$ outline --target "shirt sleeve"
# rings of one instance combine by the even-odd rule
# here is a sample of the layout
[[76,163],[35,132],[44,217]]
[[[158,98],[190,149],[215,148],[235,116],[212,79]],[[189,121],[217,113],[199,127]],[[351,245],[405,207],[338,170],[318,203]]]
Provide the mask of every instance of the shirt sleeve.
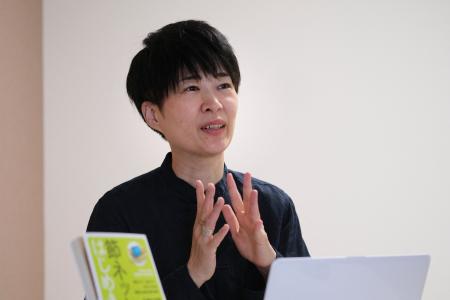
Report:
[[279,244],[275,249],[277,257],[309,257],[310,255],[305,242],[302,236],[299,220],[292,200],[289,198],[289,204],[284,214],[280,235]]
[[[108,192],[98,201],[93,210],[87,228],[87,232],[114,232],[127,233],[131,232],[117,200],[115,196],[110,192]],[[188,300],[213,300],[214,298],[210,296],[207,290],[202,288],[198,288],[193,281],[188,272],[187,265],[183,265],[161,279],[161,280],[166,297],[169,300],[187,299]]]
[[98,232],[118,232],[123,233],[130,232],[129,227],[126,222],[124,216],[120,214],[120,210],[117,199],[113,196],[111,192],[107,192],[104,196],[99,199],[93,210],[88,223],[87,230],[89,232],[97,231]]
[[168,300],[213,300],[214,298],[208,293],[207,289],[202,286],[202,288],[198,288],[190,276],[187,267],[187,265],[183,265],[171,273],[166,276],[162,279],[162,283],[166,296]]

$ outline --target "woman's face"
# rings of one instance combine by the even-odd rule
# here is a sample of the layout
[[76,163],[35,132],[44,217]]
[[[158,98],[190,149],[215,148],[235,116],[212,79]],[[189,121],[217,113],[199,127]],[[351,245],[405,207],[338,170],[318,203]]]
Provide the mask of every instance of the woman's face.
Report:
[[200,74],[200,78],[196,78],[190,74],[185,74],[174,91],[170,92],[164,102],[161,110],[153,105],[153,113],[157,122],[148,125],[163,133],[170,145],[173,154],[185,154],[199,156],[212,156],[223,153],[230,143],[233,135],[238,104],[238,98],[230,76],[225,73],[219,73],[216,77],[209,75]]

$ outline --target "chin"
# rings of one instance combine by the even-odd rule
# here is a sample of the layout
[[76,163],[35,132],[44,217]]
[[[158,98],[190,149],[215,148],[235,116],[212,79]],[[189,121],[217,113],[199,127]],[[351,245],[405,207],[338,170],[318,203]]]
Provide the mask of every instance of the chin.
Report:
[[231,142],[228,142],[224,143],[220,143],[212,145],[210,145],[204,150],[210,155],[219,155],[224,153],[224,152],[228,147],[230,143]]

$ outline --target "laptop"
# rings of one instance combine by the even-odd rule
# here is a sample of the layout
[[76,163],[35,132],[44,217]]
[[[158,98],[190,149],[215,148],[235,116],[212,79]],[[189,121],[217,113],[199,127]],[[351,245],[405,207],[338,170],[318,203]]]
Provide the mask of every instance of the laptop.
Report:
[[411,256],[365,257],[319,258],[279,258],[273,262],[269,275],[264,300],[270,300],[296,300],[300,299],[311,300],[420,300],[421,298],[430,262],[430,255],[416,255]]

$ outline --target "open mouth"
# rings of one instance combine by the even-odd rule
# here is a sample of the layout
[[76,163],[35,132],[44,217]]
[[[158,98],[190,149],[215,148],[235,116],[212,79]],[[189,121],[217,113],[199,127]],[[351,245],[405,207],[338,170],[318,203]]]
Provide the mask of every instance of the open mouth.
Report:
[[221,129],[225,127],[225,124],[216,124],[212,125],[208,125],[201,128],[203,130],[216,130]]

